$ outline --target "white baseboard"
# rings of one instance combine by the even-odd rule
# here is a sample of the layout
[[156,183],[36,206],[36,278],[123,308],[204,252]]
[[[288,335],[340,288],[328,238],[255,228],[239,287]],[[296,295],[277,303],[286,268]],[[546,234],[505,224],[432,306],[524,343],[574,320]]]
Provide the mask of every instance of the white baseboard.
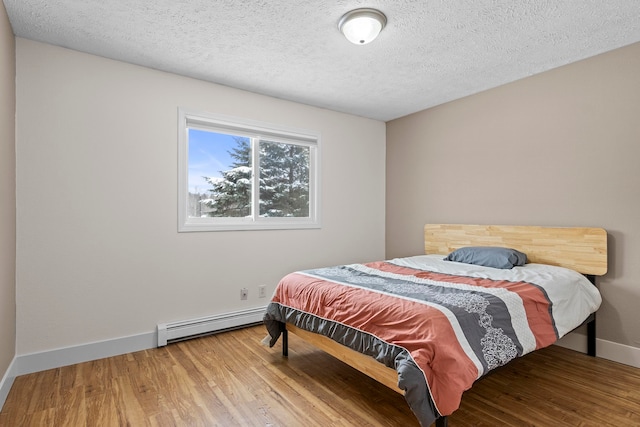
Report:
[[41,352],[16,356],[14,367],[14,376],[22,375],[104,358],[148,349],[156,347],[157,337],[155,332],[150,332],[137,335],[96,342]]
[[[602,358],[635,367],[640,369],[640,348],[630,346],[601,339],[596,339],[596,356]],[[586,353],[587,345],[587,339],[586,335],[575,333],[570,333],[555,343],[557,345],[577,351]]]
[[13,374],[15,362],[15,356],[9,365],[9,366],[5,374],[0,382],[0,410],[1,410],[7,398],[16,376]]

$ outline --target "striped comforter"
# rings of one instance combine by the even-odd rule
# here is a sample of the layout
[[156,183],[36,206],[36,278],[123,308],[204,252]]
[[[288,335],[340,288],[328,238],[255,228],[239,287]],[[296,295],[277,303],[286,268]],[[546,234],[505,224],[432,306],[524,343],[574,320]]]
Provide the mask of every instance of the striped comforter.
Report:
[[282,322],[292,323],[301,328],[325,335],[344,345],[374,358],[399,372],[399,387],[405,391],[405,398],[423,426],[428,426],[440,415],[449,415],[459,407],[462,394],[481,376],[515,358],[549,345],[582,323],[601,304],[601,297],[596,288],[581,274],[562,268],[536,264],[504,270],[446,261],[440,256],[429,255],[362,264],[354,264],[296,272],[283,277],[264,316],[273,346],[278,338]]

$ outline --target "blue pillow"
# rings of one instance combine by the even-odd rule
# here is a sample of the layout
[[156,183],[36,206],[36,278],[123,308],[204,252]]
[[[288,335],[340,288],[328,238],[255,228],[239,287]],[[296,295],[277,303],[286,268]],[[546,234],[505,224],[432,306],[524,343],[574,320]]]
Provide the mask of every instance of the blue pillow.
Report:
[[523,266],[527,261],[527,255],[514,249],[501,247],[463,247],[450,253],[444,260],[448,261],[452,261],[503,269],[510,269],[516,266]]

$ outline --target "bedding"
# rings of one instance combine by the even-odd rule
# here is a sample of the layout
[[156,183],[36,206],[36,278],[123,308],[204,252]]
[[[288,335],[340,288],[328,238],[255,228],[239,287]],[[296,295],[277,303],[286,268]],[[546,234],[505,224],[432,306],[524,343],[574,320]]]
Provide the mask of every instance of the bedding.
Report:
[[508,270],[442,260],[445,255],[425,255],[370,263],[346,265],[295,272],[284,277],[278,285],[264,318],[272,346],[276,343],[286,323],[326,336],[341,344],[372,357],[398,372],[398,385],[422,426],[429,426],[437,417],[449,415],[459,407],[462,394],[481,376],[515,358],[551,344],[579,325],[600,306],[601,300],[599,292],[584,276],[572,270],[541,264],[528,264]]

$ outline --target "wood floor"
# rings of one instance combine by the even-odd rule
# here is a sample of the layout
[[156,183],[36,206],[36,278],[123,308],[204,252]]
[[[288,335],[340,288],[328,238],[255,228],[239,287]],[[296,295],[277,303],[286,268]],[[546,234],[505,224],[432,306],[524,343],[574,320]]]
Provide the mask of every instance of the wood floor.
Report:
[[[290,335],[289,360],[281,358],[279,346],[270,349],[259,344],[266,334],[263,325],[173,344],[168,346],[22,376],[16,379],[0,415],[0,426],[259,426],[395,426],[410,427],[419,425],[401,395],[379,384],[326,354]],[[640,370],[605,360],[586,356],[560,347],[552,346],[519,359],[479,381],[464,395],[461,408],[449,418],[449,426],[640,426]]]

